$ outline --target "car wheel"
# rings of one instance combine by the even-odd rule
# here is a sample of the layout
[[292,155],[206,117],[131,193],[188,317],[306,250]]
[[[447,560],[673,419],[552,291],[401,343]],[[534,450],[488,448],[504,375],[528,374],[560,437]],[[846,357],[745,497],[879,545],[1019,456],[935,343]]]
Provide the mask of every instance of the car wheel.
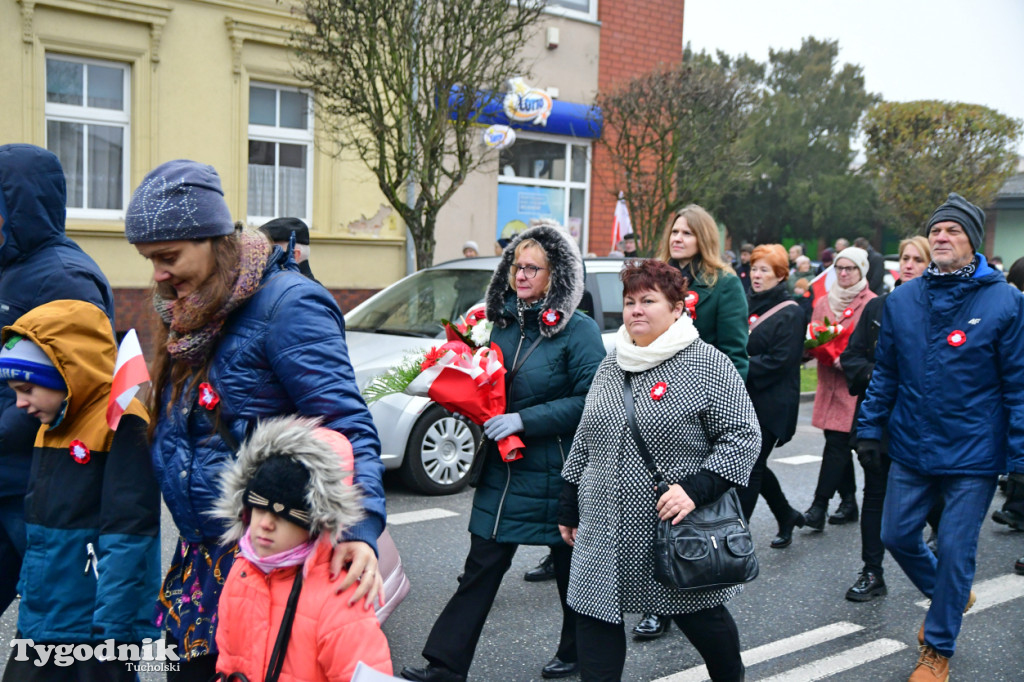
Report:
[[424,412],[411,431],[400,473],[401,477],[406,484],[424,494],[433,495],[451,494],[461,491],[469,483],[467,478],[481,434],[479,427],[454,418],[449,412],[437,405],[432,405]]

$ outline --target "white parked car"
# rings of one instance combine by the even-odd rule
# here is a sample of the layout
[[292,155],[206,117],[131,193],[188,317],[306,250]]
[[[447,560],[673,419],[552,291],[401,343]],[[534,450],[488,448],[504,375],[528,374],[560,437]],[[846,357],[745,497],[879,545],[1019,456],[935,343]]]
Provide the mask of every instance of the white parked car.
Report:
[[[456,321],[472,307],[483,301],[487,286],[499,262],[498,256],[451,261],[419,271],[382,290],[345,315],[348,348],[360,390],[373,378],[399,363],[408,355],[421,352],[444,341],[441,318]],[[455,493],[467,485],[466,477],[481,439],[481,429],[452,417],[450,413],[426,398],[396,394],[371,403],[370,410],[382,442],[382,458],[387,469],[398,469],[403,480],[416,490],[430,495]],[[587,296],[581,304],[581,309],[593,308],[592,314],[603,333],[606,349],[611,347],[614,332],[621,326],[622,284],[618,277],[624,260],[612,258],[585,259]]]

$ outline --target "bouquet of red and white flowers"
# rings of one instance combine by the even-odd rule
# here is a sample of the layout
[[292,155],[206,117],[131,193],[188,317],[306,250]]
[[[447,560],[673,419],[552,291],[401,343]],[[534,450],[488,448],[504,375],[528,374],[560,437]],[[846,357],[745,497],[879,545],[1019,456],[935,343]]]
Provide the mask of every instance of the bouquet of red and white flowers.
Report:
[[853,327],[831,322],[826,315],[822,322],[813,321],[807,325],[804,347],[808,354],[828,366],[833,366],[847,346]]
[[[478,306],[468,312],[461,322],[455,324],[442,319],[448,342],[431,348],[424,353],[407,358],[402,364],[371,380],[363,390],[363,397],[370,403],[387,395],[400,392],[429,398],[449,411],[459,413],[480,426],[490,418],[506,412],[505,369],[501,350],[489,340],[491,323],[485,320],[483,306]],[[497,443],[502,459],[509,462],[522,458],[523,442],[517,435],[501,438]]]

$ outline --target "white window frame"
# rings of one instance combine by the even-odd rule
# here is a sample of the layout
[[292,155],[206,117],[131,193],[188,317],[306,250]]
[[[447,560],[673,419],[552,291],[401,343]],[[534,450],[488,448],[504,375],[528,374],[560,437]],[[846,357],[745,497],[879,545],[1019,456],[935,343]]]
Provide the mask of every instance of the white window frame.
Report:
[[592,22],[598,22],[598,0],[588,0],[590,9],[586,12],[570,8],[552,5],[549,1],[545,6],[545,12],[556,15],[564,16],[568,18],[580,19]]
[[[583,222],[580,233],[580,249],[585,253],[589,240],[589,212],[591,200],[591,179],[593,155],[592,140],[517,131],[517,140],[530,140],[563,145],[565,149],[565,157],[566,179],[556,180],[529,177],[507,176],[502,174],[500,164],[498,170],[498,183],[561,189],[564,189],[564,211],[559,221],[563,226],[567,226],[570,215],[571,189],[582,189],[584,193]],[[586,147],[586,157],[585,179],[581,181],[572,181],[572,146]]]
[[[311,92],[305,89],[266,82],[250,81],[249,88],[256,87],[275,91],[275,120],[280,123],[280,92],[295,92],[305,95],[309,104],[306,114],[306,130],[276,126],[248,124],[246,151],[246,187],[248,193],[248,178],[249,168],[248,141],[258,141],[301,145],[306,147],[307,170],[305,204],[306,216],[283,216],[280,212],[280,187],[275,184],[274,211],[275,215],[268,216],[248,215],[248,195],[246,200],[247,223],[254,225],[260,225],[279,217],[296,217],[302,220],[308,225],[312,225],[313,179],[314,161],[314,138],[313,97]],[[279,147],[275,147],[275,170],[279,163]],[[250,91],[246,90],[247,112],[246,120],[248,121],[248,104]]]
[[57,52],[47,52],[44,58],[86,65],[93,65],[121,69],[123,74],[123,111],[88,106],[87,91],[88,70],[84,69],[83,80],[83,105],[73,105],[48,102],[49,83],[44,89],[44,130],[48,130],[48,122],[52,121],[120,127],[124,130],[122,153],[122,205],[120,209],[104,209],[88,208],[89,198],[89,155],[88,137],[86,133],[83,154],[83,207],[67,207],[67,218],[111,220],[123,220],[130,196],[131,158],[131,65],[121,62],[89,58]]

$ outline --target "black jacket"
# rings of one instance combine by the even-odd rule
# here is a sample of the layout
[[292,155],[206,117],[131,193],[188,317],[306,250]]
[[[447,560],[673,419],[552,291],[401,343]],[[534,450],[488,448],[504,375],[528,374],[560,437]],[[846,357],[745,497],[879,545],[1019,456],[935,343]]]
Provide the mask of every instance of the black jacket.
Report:
[[[805,326],[803,311],[795,302],[782,308],[760,323],[750,332],[747,348],[750,362],[746,385],[761,427],[775,438],[778,446],[788,442],[794,434],[799,410],[800,386],[800,372]],[[780,303],[791,300],[786,281],[762,293],[751,292],[748,298],[750,317],[763,315]]]
[[[875,349],[878,341],[884,304],[887,294],[871,299],[866,305],[859,322],[852,332],[847,346],[840,358],[841,367],[845,375],[849,392],[858,397],[856,413],[858,417],[874,369],[875,361]],[[856,425],[858,421],[855,417],[851,433],[851,444],[855,447],[857,440]],[[888,429],[884,429],[882,439],[882,450],[886,452],[888,441]]]
[[879,296],[883,293],[885,268],[883,255],[872,248],[867,249],[869,267],[867,275],[869,289],[874,293]]

